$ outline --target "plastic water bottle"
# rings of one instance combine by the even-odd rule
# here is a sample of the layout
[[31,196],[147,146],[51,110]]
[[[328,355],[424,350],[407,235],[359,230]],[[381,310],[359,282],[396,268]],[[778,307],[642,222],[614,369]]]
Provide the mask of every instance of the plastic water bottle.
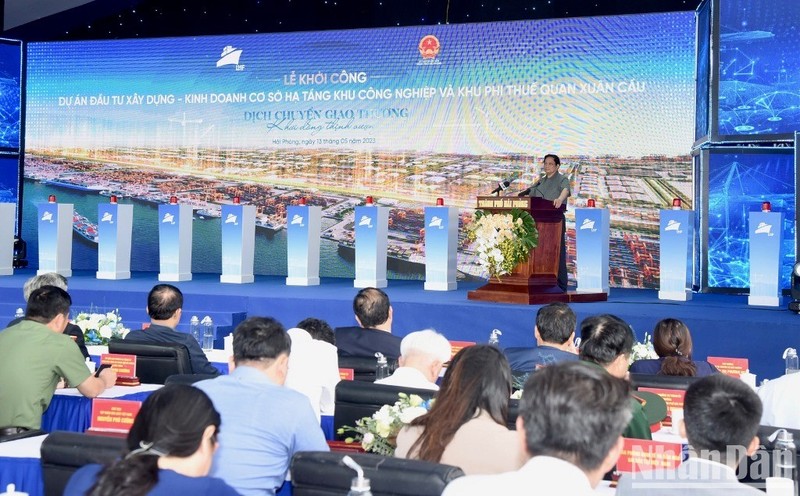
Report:
[[[797,469],[795,462],[795,454],[796,446],[793,438],[793,434],[785,429],[777,429],[768,439],[774,442],[775,458],[775,471],[774,476],[788,479],[794,481],[795,474]],[[794,488],[794,494],[798,494],[796,485]]]
[[365,478],[363,470],[350,456],[345,455],[341,461],[348,467],[352,469],[356,472],[356,477],[351,480],[351,486],[350,490],[347,494],[347,496],[372,496],[370,479]]
[[15,318],[23,318],[25,314],[25,310],[24,312],[23,308],[17,308],[15,312]]
[[190,320],[190,331],[191,335],[195,338],[198,343],[201,347],[203,343],[202,339],[202,335],[200,329],[200,322],[197,316],[193,315]]
[[796,349],[792,348],[788,348],[783,352],[783,357],[785,361],[785,374],[797,373],[800,369],[800,364],[797,353]]
[[387,359],[382,353],[376,351],[375,356],[377,358],[376,367],[376,380],[384,379],[389,376],[389,373]]
[[214,333],[213,322],[210,316],[205,316],[201,322],[203,342],[202,343],[202,350],[214,350]]
[[502,333],[499,329],[492,329],[488,343],[488,344],[492,346],[498,346],[499,348],[499,336],[503,334]]

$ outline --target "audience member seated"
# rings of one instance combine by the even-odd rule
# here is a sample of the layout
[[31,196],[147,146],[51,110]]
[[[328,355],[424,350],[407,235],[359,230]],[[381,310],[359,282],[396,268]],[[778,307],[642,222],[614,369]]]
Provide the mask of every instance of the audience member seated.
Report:
[[64,378],[69,386],[76,387],[82,395],[92,399],[116,383],[116,373],[111,369],[104,369],[97,378],[91,374],[80,351],[69,336],[62,335],[69,318],[71,299],[67,292],[54,286],[42,286],[31,293],[28,300],[24,320],[0,333],[0,435],[10,435],[41,427],[41,416],[49,405],[59,381]]
[[376,352],[380,352],[389,359],[397,359],[400,355],[400,338],[391,334],[392,329],[393,311],[386,293],[376,288],[364,288],[358,292],[353,302],[353,308],[358,326],[348,327],[340,327],[335,329],[335,337],[339,355],[344,356],[359,356],[374,357]]
[[[628,361],[635,340],[633,332],[629,325],[621,319],[615,316],[605,314],[584,319],[581,324],[581,334],[580,359],[600,366],[613,376],[620,379],[626,379],[628,374]],[[632,419],[623,433],[624,437],[643,439],[652,439],[650,426],[641,402],[631,395],[630,401],[632,413]]]
[[676,376],[693,376],[702,377],[719,372],[713,365],[705,361],[692,361],[692,339],[688,327],[680,320],[668,318],[657,322],[653,332],[653,347],[659,358],[653,359],[638,360],[631,365],[630,372],[644,374],[658,374]]
[[315,318],[306,318],[297,324],[295,327],[302,329],[308,332],[313,339],[329,343],[334,346],[336,346],[335,335],[334,331],[327,321]]
[[178,332],[176,328],[182,317],[183,296],[181,291],[175,286],[167,284],[158,284],[152,288],[148,295],[147,312],[151,320],[150,326],[144,330],[133,330],[126,335],[125,340],[156,344],[160,343],[181,344],[187,348],[192,369],[192,373],[199,374],[219,375],[219,372],[209,361],[196,339],[190,334]]
[[[57,273],[46,273],[29,278],[24,284],[23,289],[23,298],[27,302],[31,293],[35,290],[45,285],[54,286],[67,291],[67,278]],[[80,327],[68,321],[64,334],[71,336],[81,351],[85,358],[89,358],[90,356],[85,344],[85,340],[83,332]],[[12,320],[6,327],[10,327],[20,322],[24,318],[20,317]]]
[[604,476],[615,464],[622,450],[623,440],[621,434],[631,417],[629,405],[629,385],[597,368],[578,362],[562,362],[542,369],[530,375],[524,387],[517,422],[517,443],[524,446],[530,459],[516,471],[493,475],[466,476],[452,481],[443,492],[443,496],[554,494],[574,496],[595,494],[594,489]]
[[[525,457],[516,434],[505,426],[511,389],[511,373],[507,360],[500,350],[493,346],[485,345],[475,345],[463,349],[457,353],[445,374],[441,388],[429,412],[415,419],[398,434],[395,456],[422,460],[460,467],[467,474],[490,474],[516,470],[524,463]],[[491,491],[485,494],[503,494]]]
[[439,386],[435,383],[443,367],[450,359],[451,349],[449,341],[441,334],[433,330],[423,330],[408,334],[401,340],[401,355],[398,360],[399,366],[389,377],[374,381],[377,384],[401,386],[424,389],[438,390]]
[[336,347],[325,341],[313,339],[310,333],[301,328],[292,328],[287,331],[291,339],[291,352],[289,356],[289,368],[285,385],[307,396],[318,419],[322,415],[333,415],[335,399],[335,389],[340,379],[337,352]]
[[762,411],[762,405],[756,393],[742,381],[720,374],[713,374],[691,385],[685,395],[683,420],[679,425],[680,434],[687,438],[691,447],[689,459],[685,461],[676,469],[625,474],[620,478],[617,492],[618,496],[633,495],[682,495],[686,494],[763,495],[764,493],[739,482],[735,469],[743,457],[753,454],[759,446],[758,429]]
[[292,456],[298,451],[325,451],[329,449],[320,426],[307,397],[297,391],[284,387],[288,371],[291,339],[280,323],[271,318],[251,317],[239,324],[233,334],[233,359],[230,374],[197,383],[195,386],[206,392],[221,415],[224,428],[220,434],[220,448],[214,456],[211,475],[220,477],[243,495],[273,495],[284,482]]
[[220,424],[220,417],[209,399],[202,391],[187,385],[170,385],[156,391],[147,398],[135,419],[127,438],[128,455],[107,467],[94,464],[84,466],[73,475],[64,492],[64,496],[160,495],[171,496],[175,494],[198,495],[237,495],[236,491],[219,479],[208,477],[213,455],[217,448],[217,434]]
[[537,345],[535,348],[521,347],[506,348],[504,351],[513,372],[531,372],[541,367],[564,361],[575,361],[579,359],[574,344],[576,321],[575,312],[565,303],[551,303],[540,307],[537,313],[534,334]]
[[761,423],[763,425],[795,429],[800,429],[800,373],[791,373],[770,381],[758,388],[758,394],[763,404],[763,413]]

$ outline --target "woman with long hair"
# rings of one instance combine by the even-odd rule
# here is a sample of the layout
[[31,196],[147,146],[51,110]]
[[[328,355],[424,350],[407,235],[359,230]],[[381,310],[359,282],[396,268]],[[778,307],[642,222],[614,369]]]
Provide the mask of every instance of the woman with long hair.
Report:
[[199,389],[186,385],[169,385],[156,391],[147,398],[135,419],[127,438],[128,453],[121,459],[106,467],[94,464],[83,467],[72,476],[64,492],[64,496],[131,496],[156,495],[173,496],[178,493],[197,495],[238,495],[236,491],[219,479],[207,477],[217,445],[216,439],[220,423],[220,416],[206,394]]
[[518,469],[526,460],[516,433],[506,427],[509,400],[512,390],[511,372],[507,359],[497,347],[485,345],[475,345],[461,350],[453,359],[444,377],[441,387],[429,412],[413,421],[398,433],[395,456],[417,459],[458,466],[467,474],[484,474],[499,473]]
[[718,372],[716,368],[706,361],[692,361],[693,342],[688,328],[681,320],[668,318],[657,322],[653,332],[653,343],[654,349],[659,358],[655,359],[638,360],[631,365],[630,372],[635,373],[652,374],[676,376],[694,376],[701,377],[713,374]]

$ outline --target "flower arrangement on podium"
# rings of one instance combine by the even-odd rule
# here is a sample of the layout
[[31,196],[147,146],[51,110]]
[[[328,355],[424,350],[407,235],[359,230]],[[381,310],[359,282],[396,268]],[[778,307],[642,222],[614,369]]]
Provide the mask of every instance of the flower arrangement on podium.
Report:
[[74,319],[73,323],[82,329],[86,345],[107,345],[110,338],[124,338],[130,330],[123,325],[118,309],[112,311],[103,313],[91,312],[93,311],[79,313]]
[[427,412],[431,405],[433,400],[424,401],[420,396],[412,394],[398,393],[399,399],[392,405],[385,405],[371,416],[357,420],[355,426],[344,426],[338,429],[337,433],[353,432],[354,436],[345,438],[345,443],[354,443],[358,442],[365,451],[387,456],[393,456],[396,446],[396,437],[402,427]]
[[632,351],[629,358],[629,365],[638,360],[651,359],[658,359],[659,357],[654,348],[652,341],[652,337],[646,332],[644,336],[644,341],[635,343],[632,348]]
[[538,231],[535,222],[530,213],[522,210],[514,209],[507,213],[489,213],[476,209],[474,221],[467,231],[467,239],[476,243],[476,252],[479,258],[480,265],[484,267],[492,278],[510,274],[521,263],[527,260],[532,249],[538,247]]

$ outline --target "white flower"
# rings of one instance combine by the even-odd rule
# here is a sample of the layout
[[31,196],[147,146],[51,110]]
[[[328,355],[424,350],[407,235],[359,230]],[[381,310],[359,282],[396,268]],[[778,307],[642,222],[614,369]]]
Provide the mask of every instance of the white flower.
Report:
[[107,313],[106,314],[106,319],[110,321],[111,322],[117,322],[118,318],[117,314],[114,312],[109,312]]
[[410,407],[400,412],[399,419],[405,424],[409,423],[418,417],[427,413],[427,411],[424,407],[418,406],[413,406],[415,407]]
[[369,432],[368,432],[363,435],[362,441],[362,445],[366,450],[366,447],[370,445],[374,440],[375,439],[373,433]]
[[88,331],[91,327],[91,323],[87,320],[80,320],[82,321],[77,321],[76,324],[84,333]]
[[112,337],[113,331],[112,333],[112,328],[108,325],[102,325],[98,331],[102,338],[108,339]]

